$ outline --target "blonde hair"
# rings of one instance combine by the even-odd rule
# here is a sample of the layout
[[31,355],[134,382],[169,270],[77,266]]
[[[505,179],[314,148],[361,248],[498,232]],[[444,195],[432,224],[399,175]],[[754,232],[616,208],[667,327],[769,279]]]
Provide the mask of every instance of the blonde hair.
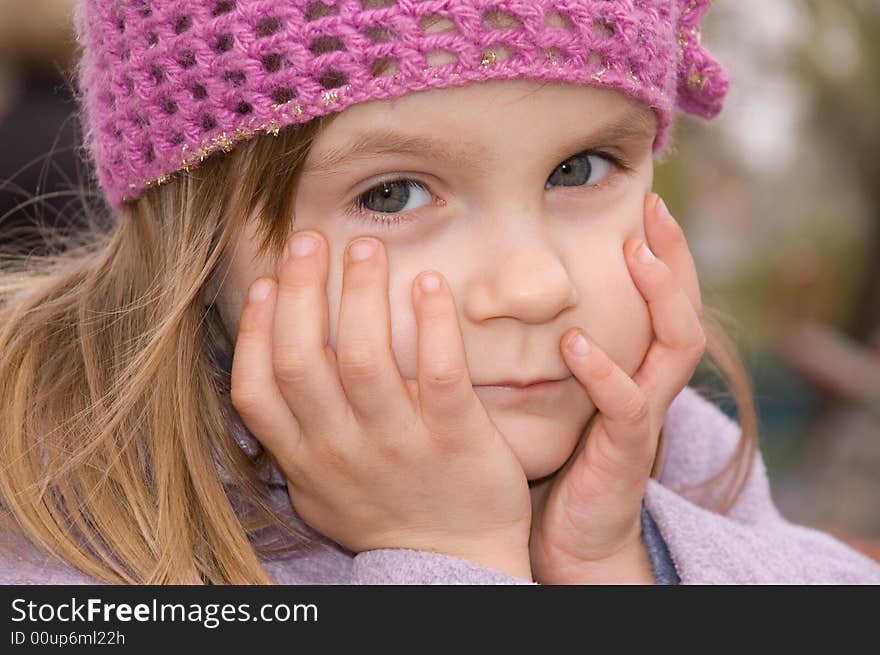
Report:
[[[210,158],[193,171],[178,174],[125,209],[116,221],[91,213],[87,228],[63,237],[65,251],[23,260],[7,255],[0,270],[0,454],[4,464],[0,476],[3,525],[82,572],[106,583],[163,584],[273,583],[259,562],[263,554],[309,547],[309,539],[277,515],[266,500],[266,487],[256,474],[257,467],[230,436],[229,376],[210,355],[213,347],[230,354],[232,346],[217,309],[204,295],[225,273],[224,256],[247,217],[257,217],[261,254],[279,254],[291,230],[293,191],[313,139],[336,114],[332,114],[272,136],[258,137]],[[704,311],[709,353],[725,374],[739,407],[742,434],[736,454],[711,484],[726,488],[718,509],[729,509],[746,480],[757,442],[757,427],[749,379],[732,345]],[[263,528],[279,526],[288,539],[282,547],[256,539]],[[239,511],[217,468],[227,471],[249,511]]]

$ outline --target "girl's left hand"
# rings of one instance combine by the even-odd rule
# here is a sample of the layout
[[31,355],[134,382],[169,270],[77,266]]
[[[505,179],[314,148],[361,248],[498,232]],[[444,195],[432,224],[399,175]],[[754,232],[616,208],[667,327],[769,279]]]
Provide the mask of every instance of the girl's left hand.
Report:
[[682,231],[656,193],[648,195],[645,205],[646,236],[656,256],[641,259],[640,239],[632,238],[624,244],[625,257],[635,284],[647,302],[655,337],[638,371],[631,378],[590,340],[588,353],[578,355],[568,347],[581,330],[570,330],[562,337],[562,352],[571,371],[584,387],[597,408],[577,449],[554,477],[547,481],[546,502],[534,515],[530,541],[530,557],[535,581],[545,584],[571,584],[633,582],[651,584],[653,580],[646,548],[641,539],[641,503],[655,458],[659,434],[670,404],[688,383],[706,348],[706,338],[700,322],[702,307],[696,271]]

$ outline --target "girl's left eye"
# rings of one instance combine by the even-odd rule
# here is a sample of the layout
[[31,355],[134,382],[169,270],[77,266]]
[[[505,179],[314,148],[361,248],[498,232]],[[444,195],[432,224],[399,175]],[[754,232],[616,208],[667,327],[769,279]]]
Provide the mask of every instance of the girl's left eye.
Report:
[[551,183],[560,184],[564,186],[580,186],[586,184],[595,184],[605,178],[615,162],[609,156],[591,152],[585,152],[574,156],[559,165],[550,177],[545,185],[545,189],[551,188]]
[[[433,195],[428,187],[420,181],[408,178],[400,178],[381,182],[356,198],[351,209],[346,212],[357,217],[387,227],[413,220],[407,213],[433,202]],[[552,184],[567,186],[596,185],[606,177],[613,167],[626,170],[627,166],[624,162],[608,154],[589,151],[571,157],[558,166],[545,184],[545,189],[550,189]],[[416,204],[421,199],[425,201],[420,205],[412,206],[414,195]]]

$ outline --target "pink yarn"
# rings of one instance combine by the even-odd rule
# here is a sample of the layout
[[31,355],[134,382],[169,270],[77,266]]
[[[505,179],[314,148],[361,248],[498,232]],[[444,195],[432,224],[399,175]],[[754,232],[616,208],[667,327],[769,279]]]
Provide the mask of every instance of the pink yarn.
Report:
[[[430,88],[451,87],[487,79],[526,78],[592,85],[621,91],[655,110],[660,123],[654,152],[663,151],[676,108],[708,119],[720,111],[728,83],[720,66],[700,44],[699,23],[711,0],[326,0],[81,0],[76,9],[77,38],[84,49],[78,73],[86,145],[94,160],[98,180],[111,206],[118,209],[179,170],[188,170],[213,153],[261,133],[270,133],[367,100],[387,99]],[[456,60],[430,66],[426,56],[443,50]],[[431,31],[431,16],[454,22],[448,31]],[[501,30],[486,21],[487,12],[502,16]],[[393,66],[387,75],[373,76],[381,62]]]

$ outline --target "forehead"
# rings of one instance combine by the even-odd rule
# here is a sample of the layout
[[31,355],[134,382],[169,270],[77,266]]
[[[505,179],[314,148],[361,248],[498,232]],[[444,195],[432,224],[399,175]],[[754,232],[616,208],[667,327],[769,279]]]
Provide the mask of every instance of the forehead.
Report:
[[560,141],[570,135],[576,138],[604,131],[604,137],[652,137],[656,130],[656,120],[653,112],[615,91],[586,86],[525,80],[494,80],[475,84],[412,93],[395,99],[371,101],[354,105],[340,112],[316,139],[305,164],[305,170],[315,174],[329,173],[344,162],[351,163],[358,159],[385,154],[427,155],[456,164],[473,166],[492,157],[499,144],[517,140]]

